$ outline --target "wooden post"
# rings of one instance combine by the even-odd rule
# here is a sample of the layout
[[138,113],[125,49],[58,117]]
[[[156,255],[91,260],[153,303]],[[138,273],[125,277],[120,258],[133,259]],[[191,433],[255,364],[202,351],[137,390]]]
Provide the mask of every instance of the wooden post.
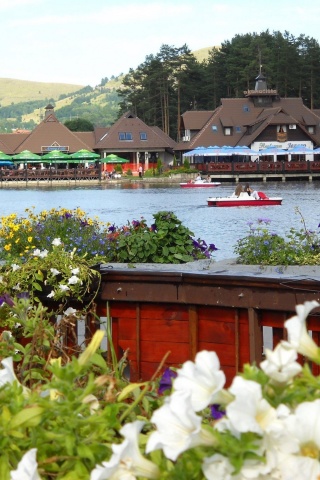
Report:
[[198,344],[198,314],[196,306],[192,305],[189,308],[189,347],[190,357],[193,361],[195,357],[198,350],[197,348]]
[[248,308],[249,337],[250,357],[250,363],[254,362],[258,365],[262,359],[262,351],[263,341],[262,328],[259,322],[257,311],[253,308]]

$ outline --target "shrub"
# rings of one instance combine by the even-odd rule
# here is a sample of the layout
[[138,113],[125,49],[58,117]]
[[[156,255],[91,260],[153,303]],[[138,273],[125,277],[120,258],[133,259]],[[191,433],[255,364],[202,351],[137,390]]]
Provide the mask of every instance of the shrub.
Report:
[[[301,230],[297,230],[292,227],[286,236],[281,236],[270,229],[270,219],[259,218],[257,222],[257,226],[254,226],[253,222],[249,222],[249,235],[239,240],[236,245],[234,251],[238,256],[237,263],[257,265],[320,265],[320,239],[319,234],[307,229],[302,218],[304,226]],[[300,211],[296,208],[296,212],[301,215]]]
[[81,209],[69,210],[65,209],[45,211],[35,214],[32,209],[27,209],[28,218],[20,217],[14,214],[2,218],[0,233],[0,258],[9,264],[17,261],[26,262],[33,255],[35,250],[43,250],[52,251],[54,239],[59,238],[66,252],[75,254],[79,257],[85,257],[86,261],[93,263],[122,262],[182,263],[198,259],[210,258],[216,248],[199,239],[195,241],[194,234],[183,225],[172,212],[160,212],[154,215],[155,223],[149,227],[143,217],[140,221],[134,220],[126,225],[119,227],[101,222],[96,219],[91,219]]

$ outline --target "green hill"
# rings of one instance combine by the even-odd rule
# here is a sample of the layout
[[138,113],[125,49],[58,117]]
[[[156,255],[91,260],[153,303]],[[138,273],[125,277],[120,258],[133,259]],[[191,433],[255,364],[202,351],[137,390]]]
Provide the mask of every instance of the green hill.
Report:
[[[35,82],[5,78],[0,78],[0,132],[6,132],[19,128],[32,129],[41,122],[44,117],[45,108],[48,103],[54,104],[56,117],[62,122],[79,117],[87,119],[97,126],[110,126],[117,118],[118,113],[119,97],[116,90],[121,87],[122,76],[116,77],[112,76],[110,79],[106,78],[95,88],[88,86],[58,83]],[[200,63],[208,56],[208,51],[214,47],[208,47],[192,52]]]
[[74,85],[68,84],[35,82],[5,78],[0,78],[0,103],[1,107],[22,102],[26,102],[49,99],[53,98],[54,99],[58,98],[61,94],[71,94],[76,91],[82,89],[84,85]]

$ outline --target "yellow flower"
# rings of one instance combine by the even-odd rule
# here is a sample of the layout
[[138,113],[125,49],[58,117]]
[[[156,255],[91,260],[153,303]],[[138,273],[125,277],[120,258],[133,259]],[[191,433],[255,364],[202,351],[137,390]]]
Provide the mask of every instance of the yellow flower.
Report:
[[32,237],[28,237],[27,240],[30,244],[31,243],[33,239]]
[[11,249],[11,244],[6,244],[4,247],[5,250],[8,251]]
[[20,238],[17,238],[15,241],[16,245],[18,242],[19,244]]

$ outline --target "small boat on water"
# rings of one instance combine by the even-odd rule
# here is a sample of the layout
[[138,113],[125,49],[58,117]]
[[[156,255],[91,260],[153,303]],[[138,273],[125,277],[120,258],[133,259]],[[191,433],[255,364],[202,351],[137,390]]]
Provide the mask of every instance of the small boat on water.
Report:
[[240,194],[240,196],[220,197],[211,197],[207,198],[208,207],[209,206],[223,207],[256,206],[260,207],[265,206],[282,205],[282,197],[268,197],[262,192],[258,192],[259,198],[254,198],[245,193]]
[[208,188],[220,186],[222,184],[219,182],[212,182],[204,180],[196,180],[193,182],[191,181],[183,183],[180,183],[180,187],[185,188]]

